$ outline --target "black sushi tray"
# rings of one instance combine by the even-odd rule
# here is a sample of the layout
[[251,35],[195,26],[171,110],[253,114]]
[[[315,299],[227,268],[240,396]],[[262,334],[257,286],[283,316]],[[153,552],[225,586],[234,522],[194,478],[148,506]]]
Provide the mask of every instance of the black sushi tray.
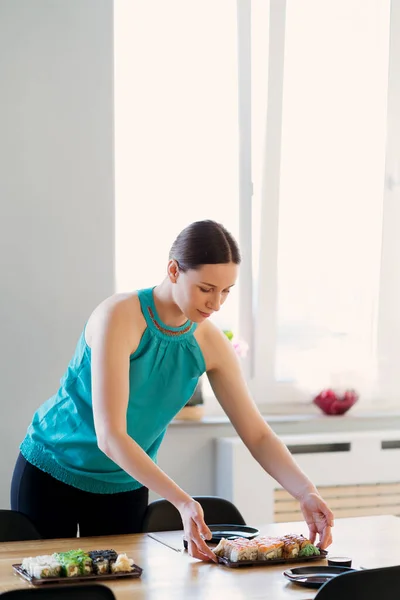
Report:
[[323,560],[327,558],[328,552],[325,550],[320,549],[320,554],[307,557],[295,558],[281,558],[265,560],[244,560],[233,562],[226,558],[222,557],[218,557],[218,563],[231,568],[236,568],[254,566],[269,566],[279,564],[304,563],[309,563],[310,561]]
[[67,584],[80,583],[90,581],[104,581],[125,578],[139,578],[142,573],[142,568],[134,564],[132,566],[133,570],[131,572],[111,573],[98,575],[94,574],[70,577],[57,577],[37,578],[33,577],[26,571],[22,568],[22,564],[13,564],[12,566],[15,572],[33,585],[36,586],[40,586],[48,584]]

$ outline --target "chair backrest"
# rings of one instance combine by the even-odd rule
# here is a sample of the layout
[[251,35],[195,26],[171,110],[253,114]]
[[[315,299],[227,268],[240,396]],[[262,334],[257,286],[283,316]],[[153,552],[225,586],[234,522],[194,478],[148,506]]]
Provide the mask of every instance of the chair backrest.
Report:
[[349,600],[387,600],[398,597],[400,586],[400,566],[363,570],[350,572],[341,574],[324,584],[320,589],[315,597],[315,600]]
[[16,511],[0,509],[0,542],[22,541],[29,540],[37,540],[42,538],[33,524],[27,516],[22,513]]
[[44,586],[35,588],[23,588],[9,591],[1,594],[2,600],[115,600],[115,597],[111,589],[103,585],[87,583],[83,585],[70,584],[53,586],[48,587]]
[[[163,499],[154,501],[148,505],[144,518],[142,529],[143,532],[170,531],[182,529],[182,523],[179,511],[167,500]],[[203,509],[206,525],[223,524],[245,525],[246,524],[238,509],[229,501],[219,497],[209,496],[197,496],[193,498],[200,503]]]

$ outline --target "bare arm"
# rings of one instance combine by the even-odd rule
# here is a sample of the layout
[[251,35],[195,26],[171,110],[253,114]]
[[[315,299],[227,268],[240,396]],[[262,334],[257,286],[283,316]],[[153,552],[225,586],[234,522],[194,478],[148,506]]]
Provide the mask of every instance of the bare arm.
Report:
[[95,429],[99,448],[112,460],[135,479],[169,501],[180,511],[186,534],[197,548],[192,547],[192,554],[198,558],[210,558],[214,560],[214,555],[202,539],[201,534],[207,537],[211,535],[203,520],[201,507],[170,478],[157,466],[137,443],[128,435],[126,418],[129,394],[129,379],[130,357],[132,350],[132,336],[126,333],[130,326],[123,306],[117,306],[105,311],[97,321],[94,334],[91,341],[92,361],[92,398]]
[[[210,367],[208,375],[212,388],[218,400],[241,438],[259,464],[295,498],[300,502],[307,521],[310,527],[310,533],[313,538],[311,523],[312,517],[306,515],[307,510],[304,505],[309,499],[319,495],[315,487],[293,458],[285,445],[264,420],[250,394],[243,376],[239,361],[230,342],[223,333],[212,326],[209,330],[208,342]],[[321,545],[330,545],[330,528],[333,523],[333,515],[327,507],[327,527],[321,539]]]

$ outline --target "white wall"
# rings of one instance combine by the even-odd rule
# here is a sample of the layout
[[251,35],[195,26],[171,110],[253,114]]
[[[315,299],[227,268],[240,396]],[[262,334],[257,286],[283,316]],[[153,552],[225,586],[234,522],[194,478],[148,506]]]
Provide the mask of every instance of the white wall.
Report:
[[[217,474],[217,440],[237,435],[233,427],[225,418],[210,418],[207,423],[185,422],[173,422],[170,427],[160,449],[158,465],[186,491],[193,495],[211,495],[216,494],[218,489]],[[378,429],[382,431],[400,430],[400,412],[388,414],[368,411],[357,412],[356,408],[344,416],[325,418],[314,407],[310,406],[307,413],[286,415],[272,414],[266,416],[266,420],[277,434],[282,436],[293,435],[335,434],[337,432],[339,436],[346,432],[364,432]],[[150,499],[154,499],[158,496],[151,492]]]
[[35,408],[56,390],[86,318],[99,301],[114,291],[113,119],[113,0],[1,0],[0,5],[0,434],[0,508],[9,506],[9,483],[18,448]]

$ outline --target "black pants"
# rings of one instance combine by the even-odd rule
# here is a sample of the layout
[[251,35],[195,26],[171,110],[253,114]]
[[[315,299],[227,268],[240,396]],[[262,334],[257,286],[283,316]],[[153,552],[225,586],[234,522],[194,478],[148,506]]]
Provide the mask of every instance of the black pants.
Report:
[[76,537],[78,524],[81,537],[137,533],[141,531],[144,514],[148,503],[148,489],[143,487],[133,491],[113,494],[97,494],[83,491],[61,482],[27,462],[20,453],[17,460],[12,480],[11,491],[11,508],[27,515],[34,524],[43,538],[63,538]]

